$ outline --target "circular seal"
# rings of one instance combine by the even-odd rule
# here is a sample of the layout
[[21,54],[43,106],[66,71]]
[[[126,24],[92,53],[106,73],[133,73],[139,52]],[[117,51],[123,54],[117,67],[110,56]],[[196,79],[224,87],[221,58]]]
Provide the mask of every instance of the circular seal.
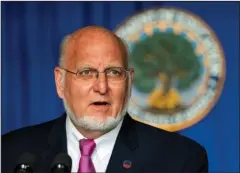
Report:
[[222,90],[225,78],[225,58],[220,44],[216,36],[210,27],[201,19],[192,13],[182,10],[174,8],[156,8],[149,9],[132,16],[125,21],[115,30],[116,34],[125,41],[129,49],[129,65],[135,69],[135,73],[131,99],[129,105],[128,111],[131,117],[136,120],[150,125],[170,131],[177,131],[191,126],[201,120],[212,109],[220,95]]

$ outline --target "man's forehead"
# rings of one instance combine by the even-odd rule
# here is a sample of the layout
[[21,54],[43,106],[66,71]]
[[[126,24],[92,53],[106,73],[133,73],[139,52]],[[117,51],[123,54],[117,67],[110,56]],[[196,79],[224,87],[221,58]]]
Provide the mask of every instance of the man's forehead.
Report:
[[79,61],[76,62],[77,67],[92,67],[96,68],[105,67],[118,67],[123,66],[123,62],[122,59],[112,58],[107,59],[104,57],[100,59],[96,59],[92,57],[90,58],[80,58]]
[[101,56],[100,54],[109,58],[113,57],[112,58],[114,62],[117,58],[120,62],[125,61],[126,51],[124,46],[120,39],[113,33],[103,28],[96,27],[92,27],[88,28],[85,28],[81,30],[77,31],[70,35],[69,39],[67,43],[66,48],[67,49],[65,53],[69,60],[75,57],[76,58],[82,58],[86,57],[92,59],[94,62],[94,60],[98,55]]
[[79,53],[75,53],[73,57],[71,58],[69,58],[69,63],[70,63],[76,68],[84,67],[101,68],[106,68],[112,66],[125,66],[124,63],[124,59],[121,53],[112,53],[111,50],[109,54],[108,51],[104,52],[98,52],[100,53],[93,51],[91,53],[91,49],[88,51],[79,51]]

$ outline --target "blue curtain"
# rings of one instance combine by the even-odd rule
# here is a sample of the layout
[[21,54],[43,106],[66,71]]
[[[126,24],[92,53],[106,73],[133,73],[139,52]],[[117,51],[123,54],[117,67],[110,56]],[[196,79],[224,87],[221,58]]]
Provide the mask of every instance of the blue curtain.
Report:
[[215,32],[219,39],[223,47],[226,58],[226,65],[227,71],[225,85],[220,98],[213,110],[201,121],[195,125],[179,132],[201,143],[207,150],[209,156],[210,172],[239,172],[239,114],[238,110],[239,94],[239,57],[238,53],[239,49],[239,9],[236,2],[125,2],[2,2],[1,8],[2,16],[2,41],[2,64],[1,68],[2,80],[2,85],[1,89],[2,99],[1,105],[2,111],[2,134],[18,128],[43,122],[56,118],[62,114],[63,108],[61,100],[57,97],[54,80],[53,69],[58,64],[59,50],[59,45],[63,36],[75,30],[88,25],[101,25],[113,31],[127,17],[132,15],[136,12],[153,7],[169,6],[182,8],[192,12],[199,16],[208,23]]

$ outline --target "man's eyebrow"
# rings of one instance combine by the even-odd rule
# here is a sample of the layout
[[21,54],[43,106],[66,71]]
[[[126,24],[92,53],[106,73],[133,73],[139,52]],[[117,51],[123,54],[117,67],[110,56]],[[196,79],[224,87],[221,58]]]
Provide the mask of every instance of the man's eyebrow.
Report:
[[119,67],[123,68],[123,66],[119,65],[111,65],[107,67],[104,69],[115,68],[117,67],[118,69]]
[[85,64],[83,65],[77,66],[77,69],[89,69],[87,68],[95,69],[89,64]]
[[[123,66],[119,65],[111,65],[107,66],[105,69],[104,67],[104,71],[112,68],[120,68],[118,67],[125,68]],[[90,66],[91,65],[85,65],[87,66],[82,66],[78,68],[79,70],[84,69],[86,69],[99,70],[95,68]]]

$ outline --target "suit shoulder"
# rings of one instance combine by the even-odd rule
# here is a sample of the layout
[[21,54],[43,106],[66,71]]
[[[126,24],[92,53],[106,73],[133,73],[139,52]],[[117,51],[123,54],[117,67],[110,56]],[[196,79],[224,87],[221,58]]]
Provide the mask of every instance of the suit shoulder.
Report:
[[144,153],[144,158],[150,158],[147,164],[146,159],[141,161],[146,164],[150,165],[147,171],[152,172],[148,170],[150,166],[153,171],[163,169],[158,167],[160,161],[167,171],[165,172],[179,172],[180,169],[183,172],[207,172],[208,168],[208,160],[207,153],[204,147],[192,139],[175,132],[171,132],[151,126],[143,123],[137,122],[136,125],[136,134],[138,135],[138,139],[139,153]]
[[2,136],[2,141],[3,145],[6,144],[15,142],[19,141],[28,140],[26,141],[33,140],[39,137],[39,135],[46,135],[49,131],[56,120],[53,120],[39,124],[26,127],[21,128],[16,130],[11,131],[3,135]]
[[176,132],[173,132],[167,131],[163,129],[158,128],[139,122],[137,122],[138,130],[139,135],[141,135],[140,138],[145,139],[143,138],[147,138],[149,142],[155,144],[153,143],[158,144],[158,142],[163,142],[170,147],[174,148],[174,150],[182,150],[186,151],[193,150],[197,150],[201,152],[205,152],[205,148],[197,142],[196,141],[192,139],[182,135]]

